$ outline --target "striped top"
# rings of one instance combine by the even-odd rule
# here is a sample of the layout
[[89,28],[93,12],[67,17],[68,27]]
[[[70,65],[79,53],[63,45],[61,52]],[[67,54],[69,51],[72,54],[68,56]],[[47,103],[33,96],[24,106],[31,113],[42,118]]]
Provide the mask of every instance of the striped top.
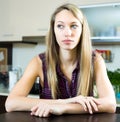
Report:
[[[79,71],[79,64],[77,64],[76,68],[73,70],[72,75],[71,83],[70,86],[66,77],[61,70],[59,65],[56,66],[56,71],[58,80],[58,84],[59,92],[57,96],[57,99],[63,99],[73,97],[75,97],[77,93],[77,82]],[[39,53],[39,56],[42,61],[44,80],[44,83],[42,88],[40,84],[40,87],[39,92],[40,98],[47,99],[52,99],[51,90],[49,87],[48,82],[47,75],[46,60],[45,53],[41,53],[40,55]]]

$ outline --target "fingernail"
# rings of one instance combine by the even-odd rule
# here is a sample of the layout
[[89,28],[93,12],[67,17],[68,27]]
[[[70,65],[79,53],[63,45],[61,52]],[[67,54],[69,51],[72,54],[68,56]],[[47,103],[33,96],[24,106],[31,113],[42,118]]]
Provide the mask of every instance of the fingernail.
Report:
[[90,110],[90,114],[93,114],[92,110],[91,112]]

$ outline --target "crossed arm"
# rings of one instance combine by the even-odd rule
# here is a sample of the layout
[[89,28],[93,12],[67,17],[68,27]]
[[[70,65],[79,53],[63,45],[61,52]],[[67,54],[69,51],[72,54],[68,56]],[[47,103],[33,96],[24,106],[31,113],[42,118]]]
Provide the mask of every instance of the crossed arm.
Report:
[[42,66],[40,61],[39,61],[38,57],[36,57],[31,61],[26,70],[20,81],[18,81],[14,88],[11,92],[8,97],[5,105],[8,112],[13,111],[31,111],[31,115],[39,116],[42,117],[46,117],[50,115],[51,114],[60,115],[65,113],[72,114],[85,113],[89,113],[91,114],[95,112],[103,112],[114,113],[116,109],[116,102],[114,92],[111,84],[107,76],[106,69],[104,62],[102,58],[99,54],[96,54],[96,55],[94,63],[94,70],[96,85],[98,93],[98,98],[91,97],[77,96],[72,98],[64,99],[41,99],[31,98],[27,97],[28,94],[30,90],[31,89],[36,77],[39,76],[43,77],[41,73],[43,71],[38,71],[38,69],[41,69],[42,70],[41,66]]

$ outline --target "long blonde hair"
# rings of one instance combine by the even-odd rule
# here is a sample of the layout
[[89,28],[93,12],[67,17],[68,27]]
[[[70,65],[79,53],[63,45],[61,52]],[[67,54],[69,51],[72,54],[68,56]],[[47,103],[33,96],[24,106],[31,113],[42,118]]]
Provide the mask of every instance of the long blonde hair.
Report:
[[82,24],[82,28],[83,28],[79,44],[77,46],[77,55],[80,66],[80,71],[78,77],[77,91],[77,95],[81,95],[80,94],[85,96],[89,95],[92,88],[92,53],[92,49],[90,37],[90,33],[87,21],[83,15],[83,14],[80,9],[76,6],[72,4],[64,4],[56,9],[56,10],[51,17],[50,26],[48,34],[46,37],[46,42],[47,48],[46,53],[47,71],[47,76],[49,85],[51,89],[51,93],[54,100],[57,96],[58,90],[58,83],[56,71],[56,64],[58,64],[60,63],[59,54],[59,47],[56,41],[56,39],[54,31],[54,26],[56,14],[57,14],[61,11],[65,9],[71,12]]

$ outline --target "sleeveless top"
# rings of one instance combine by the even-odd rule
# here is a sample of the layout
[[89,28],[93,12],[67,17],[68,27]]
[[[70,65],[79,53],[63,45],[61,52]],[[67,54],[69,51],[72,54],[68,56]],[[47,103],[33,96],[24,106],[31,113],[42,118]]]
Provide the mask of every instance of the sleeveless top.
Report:
[[[59,92],[57,96],[57,99],[63,99],[68,98],[75,97],[77,93],[77,85],[79,70],[79,65],[78,63],[75,69],[74,69],[72,73],[72,77],[70,85],[69,86],[68,81],[66,77],[61,70],[59,65],[56,66],[56,71],[57,75],[58,83]],[[42,61],[42,66],[44,78],[43,87],[40,85],[39,86],[39,92],[40,98],[47,99],[52,99],[51,90],[49,87],[48,83],[47,74],[46,60],[45,53],[41,53],[40,55],[39,53],[39,57]]]

